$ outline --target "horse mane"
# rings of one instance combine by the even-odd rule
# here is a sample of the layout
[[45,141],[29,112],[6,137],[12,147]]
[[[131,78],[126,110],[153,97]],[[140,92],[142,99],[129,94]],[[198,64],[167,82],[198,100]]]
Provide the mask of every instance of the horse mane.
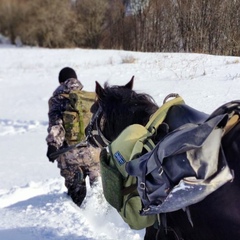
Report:
[[131,89],[120,86],[109,86],[107,82],[104,85],[104,94],[98,101],[104,112],[104,133],[110,140],[114,140],[126,127],[132,124],[138,124],[145,125],[148,121],[150,116],[158,109],[158,105],[150,95],[145,93],[138,93]]

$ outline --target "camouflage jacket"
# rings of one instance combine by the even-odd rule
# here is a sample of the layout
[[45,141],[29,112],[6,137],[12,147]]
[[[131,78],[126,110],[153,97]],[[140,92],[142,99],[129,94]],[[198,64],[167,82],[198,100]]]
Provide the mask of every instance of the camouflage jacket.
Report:
[[65,139],[65,131],[63,125],[63,113],[66,109],[66,107],[69,102],[69,100],[60,95],[64,93],[68,93],[72,90],[80,90],[84,87],[83,86],[79,80],[72,78],[71,78],[67,80],[56,89],[53,94],[48,103],[49,105],[49,110],[48,115],[49,119],[48,134],[46,138],[47,143],[48,145],[52,145],[58,148],[66,144]]

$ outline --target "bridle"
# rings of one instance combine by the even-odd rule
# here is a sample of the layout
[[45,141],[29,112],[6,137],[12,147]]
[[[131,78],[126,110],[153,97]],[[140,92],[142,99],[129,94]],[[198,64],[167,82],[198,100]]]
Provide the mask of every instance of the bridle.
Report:
[[98,109],[92,117],[90,122],[86,130],[87,141],[92,145],[95,147],[104,148],[108,146],[111,142],[106,138],[102,132],[101,127],[101,123],[103,116],[103,111],[101,106],[99,105]]

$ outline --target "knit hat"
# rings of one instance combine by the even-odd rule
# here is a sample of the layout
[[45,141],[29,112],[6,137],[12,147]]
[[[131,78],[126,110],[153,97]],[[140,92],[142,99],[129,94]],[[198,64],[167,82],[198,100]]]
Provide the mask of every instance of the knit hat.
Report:
[[77,77],[76,73],[73,69],[69,67],[66,67],[62,69],[59,73],[59,83],[65,82],[66,80],[70,78],[74,78],[77,79]]

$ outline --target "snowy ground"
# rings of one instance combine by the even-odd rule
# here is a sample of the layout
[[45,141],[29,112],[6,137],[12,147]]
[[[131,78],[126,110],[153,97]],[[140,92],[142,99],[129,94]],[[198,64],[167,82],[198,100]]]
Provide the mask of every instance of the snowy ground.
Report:
[[101,185],[89,190],[86,200],[81,209],[75,206],[66,194],[66,190],[56,164],[49,163],[46,157],[46,145],[45,140],[48,121],[47,115],[48,107],[48,99],[58,84],[57,77],[62,67],[69,66],[75,69],[86,90],[94,90],[96,80],[103,84],[106,80],[111,84],[121,85],[127,83],[131,76],[135,76],[134,90],[150,93],[160,105],[166,95],[173,92],[178,93],[185,99],[186,103],[202,111],[209,113],[222,104],[231,100],[239,99],[240,79],[240,57],[231,57],[196,54],[174,53],[140,53],[123,51],[105,50],[61,49],[54,50],[26,47],[18,48],[8,45],[0,45],[1,62],[0,67],[0,163],[0,240],[43,240],[47,239],[62,240],[66,239],[71,240],[138,240],[143,239],[144,231],[133,231],[125,224],[115,210],[108,205],[102,195]]

